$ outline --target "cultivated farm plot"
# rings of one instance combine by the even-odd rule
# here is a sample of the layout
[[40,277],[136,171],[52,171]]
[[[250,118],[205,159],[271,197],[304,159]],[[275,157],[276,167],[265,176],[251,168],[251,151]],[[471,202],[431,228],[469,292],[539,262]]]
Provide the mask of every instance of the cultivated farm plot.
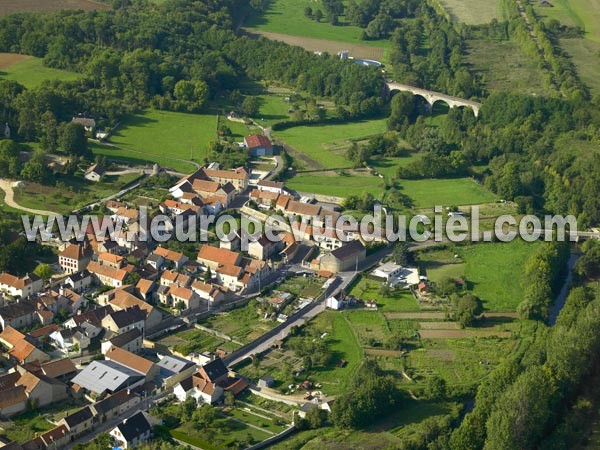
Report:
[[453,20],[469,25],[486,24],[490,22],[494,19],[502,20],[501,4],[501,0],[439,0],[439,2],[450,15]]
[[433,329],[431,330],[421,330],[419,333],[422,339],[461,339],[471,337],[486,337],[509,338],[513,335],[508,331],[499,331],[477,330],[467,330]]
[[34,88],[39,86],[49,80],[60,80],[67,81],[74,80],[80,77],[78,73],[47,67],[43,65],[43,60],[32,56],[10,53],[0,53],[0,79],[3,79],[16,81],[28,88]]
[[64,9],[89,10],[97,10],[110,9],[109,5],[89,0],[3,0],[0,10],[0,16],[12,14],[19,12],[52,12]]

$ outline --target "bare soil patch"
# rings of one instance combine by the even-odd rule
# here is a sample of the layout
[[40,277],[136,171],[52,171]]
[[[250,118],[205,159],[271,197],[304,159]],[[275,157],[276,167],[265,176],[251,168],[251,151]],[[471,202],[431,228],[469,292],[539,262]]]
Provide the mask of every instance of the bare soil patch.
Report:
[[0,53],[0,69],[5,69],[10,67],[20,62],[30,58],[30,56],[13,53]]
[[384,357],[400,357],[402,352],[397,350],[387,350],[383,349],[367,348],[369,349],[365,349],[365,354],[373,356]]
[[403,319],[407,320],[416,319],[443,319],[446,317],[444,312],[421,312],[403,313],[397,312],[395,313],[388,313],[384,314],[387,319]]
[[454,322],[420,322],[419,325],[422,330],[455,330],[459,329],[458,323]]
[[461,339],[473,337],[487,337],[510,338],[511,332],[484,331],[472,330],[421,330],[419,333],[422,339]]
[[64,9],[91,10],[110,9],[109,5],[89,0],[5,0],[1,2],[0,12],[0,16],[8,15],[19,12],[52,12]]
[[309,51],[316,52],[327,52],[331,54],[336,54],[341,51],[348,50],[353,57],[361,59],[369,59],[381,61],[384,56],[384,49],[378,47],[327,40],[303,37],[282,34],[262,31],[244,29],[249,36],[254,37],[262,36],[268,39],[284,42],[290,45],[301,47]]
[[518,319],[519,317],[517,313],[515,312],[502,312],[504,313],[496,312],[497,313],[489,312],[484,312],[481,317],[492,318],[497,318]]
[[428,355],[434,358],[439,359],[446,362],[452,362],[454,359],[454,351],[452,350],[440,349],[428,349],[427,352]]

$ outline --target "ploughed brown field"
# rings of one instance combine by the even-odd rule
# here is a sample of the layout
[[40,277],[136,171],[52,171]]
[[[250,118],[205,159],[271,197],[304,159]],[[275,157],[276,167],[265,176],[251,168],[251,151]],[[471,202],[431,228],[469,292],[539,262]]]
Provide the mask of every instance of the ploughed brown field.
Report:
[[18,12],[52,12],[63,9],[78,9],[85,10],[106,9],[110,9],[109,5],[89,0],[2,0],[0,3],[0,16],[2,16]]
[[281,41],[293,46],[298,46],[313,52],[327,52],[334,55],[343,50],[348,50],[353,57],[361,59],[371,59],[381,61],[384,55],[384,49],[367,45],[354,44],[329,40],[311,38],[281,34],[256,30],[245,29],[246,34],[253,37],[262,36],[271,40]]
[[30,56],[18,54],[10,53],[0,53],[0,70],[8,68],[15,64],[30,58]]

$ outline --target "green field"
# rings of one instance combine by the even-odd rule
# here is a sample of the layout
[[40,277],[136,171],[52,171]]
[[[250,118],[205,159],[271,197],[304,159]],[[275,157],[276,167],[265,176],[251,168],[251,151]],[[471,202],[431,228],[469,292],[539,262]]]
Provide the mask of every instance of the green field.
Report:
[[300,174],[286,181],[286,185],[292,189],[302,192],[312,193],[342,197],[346,197],[350,195],[361,195],[366,192],[372,193],[375,197],[379,198],[383,189],[382,180],[373,176],[339,176],[334,172],[329,172],[330,176],[319,174],[315,175],[308,173],[304,174]]
[[400,180],[399,182],[402,188],[402,193],[408,196],[413,202],[413,206],[418,207],[424,207],[462,205],[479,204],[496,200],[496,196],[470,178],[458,178],[456,179],[438,179],[416,180]]
[[[208,155],[209,143],[216,140],[216,116],[212,114],[191,114],[153,110],[147,110],[141,113],[125,117],[116,130],[110,138],[110,143],[120,147],[115,151],[106,150],[101,153],[107,156],[118,156],[155,162],[166,167],[181,168],[180,160],[193,160],[201,164]],[[190,164],[183,164],[189,168]]]
[[501,0],[438,0],[439,2],[450,15],[453,20],[469,25],[486,24],[490,22],[494,19],[502,20]]
[[359,39],[363,30],[358,27],[349,25],[344,22],[345,18],[340,16],[340,26],[331,26],[325,17],[320,23],[305,16],[304,11],[306,7],[311,7],[315,12],[318,8],[324,13],[326,13],[320,0],[313,1],[309,0],[274,0],[269,3],[266,12],[260,16],[254,17],[245,25],[249,28],[269,32],[318,39],[323,39],[365,45],[385,47],[390,43],[386,40],[378,41],[364,41]]
[[344,124],[304,126],[296,127],[274,133],[274,137],[284,142],[293,148],[300,155],[299,160],[303,161],[313,169],[324,168],[345,168],[353,166],[346,158],[345,154],[352,141],[387,132],[386,118],[382,118]]
[[61,179],[64,187],[43,186],[35,183],[26,183],[24,187],[15,189],[15,202],[21,206],[29,208],[56,212],[62,214],[67,214],[76,209],[116,193],[129,183],[141,175],[135,173],[118,176],[107,176],[100,182],[91,182],[84,179],[81,174],[71,177],[65,177]]
[[[426,269],[426,273],[429,279],[435,282],[440,282],[449,278],[465,277],[469,288],[474,294],[481,299],[486,310],[502,312],[515,311],[517,306],[522,301],[522,291],[520,276],[527,260],[537,247],[538,243],[528,243],[517,239],[509,243],[485,243],[443,250],[424,252],[419,257],[422,267]],[[460,258],[453,258],[457,254]]]
[[353,286],[348,295],[364,300],[374,300],[378,303],[378,307],[385,313],[390,312],[406,312],[419,311],[420,307],[411,293],[407,290],[396,290],[391,292],[389,296],[384,296],[379,292],[382,280],[370,278],[363,274]]
[[600,0],[551,0],[552,7],[540,7],[537,3],[533,3],[536,13],[540,16],[547,19],[555,19],[568,26],[580,26],[585,32],[585,38],[600,43]]
[[547,93],[543,83],[544,72],[538,67],[537,63],[526,55],[517,43],[510,41],[480,40],[468,40],[467,45],[468,60],[473,71],[481,76],[485,86],[490,92],[501,91],[513,91],[531,95],[543,95]]
[[80,74],[73,72],[50,68],[43,65],[43,60],[35,57],[28,57],[28,59],[15,63],[15,64],[0,70],[0,79],[14,80],[28,88],[35,88],[40,86],[45,82],[49,80],[60,80],[67,81],[74,80],[80,77]]
[[239,307],[228,312],[224,312],[200,321],[198,323],[204,326],[228,335],[236,341],[244,344],[252,341],[273,328],[277,325],[276,321],[262,319],[257,310],[257,304],[254,300],[243,307]]

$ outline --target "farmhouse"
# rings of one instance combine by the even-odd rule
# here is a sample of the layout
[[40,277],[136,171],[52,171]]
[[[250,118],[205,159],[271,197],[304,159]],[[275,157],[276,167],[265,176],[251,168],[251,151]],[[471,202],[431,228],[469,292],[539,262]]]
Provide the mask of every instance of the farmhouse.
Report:
[[250,177],[245,168],[238,168],[234,170],[222,170],[210,168],[200,168],[195,172],[180,179],[170,190],[171,195],[177,199],[182,198],[187,194],[192,193],[198,195],[194,187],[194,182],[200,193],[206,194],[202,202],[208,203],[211,198],[218,199],[215,195],[217,192],[213,186],[203,183],[198,183],[198,181],[207,181],[217,183],[223,190],[228,199],[235,193],[230,192],[231,188],[227,186],[230,183],[234,190],[238,192],[242,192],[247,189]]
[[133,353],[139,352],[142,347],[143,341],[143,336],[142,332],[139,328],[135,327],[123,333],[114,335],[101,343],[101,350],[102,354],[106,354],[110,349],[112,347],[118,347]]
[[271,192],[277,194],[286,194],[289,192],[285,189],[285,185],[283,182],[279,182],[267,180],[262,180],[257,183],[257,187],[258,191],[262,191]]
[[354,270],[356,266],[366,258],[366,249],[360,241],[355,240],[321,257],[316,264],[320,270],[325,270],[334,273],[342,272],[350,270]]
[[273,146],[269,138],[263,135],[251,135],[244,138],[244,142],[249,151],[250,156],[256,157],[265,156],[273,156]]
[[139,404],[141,400],[139,396],[135,394],[129,389],[125,388],[90,406],[90,407],[100,423],[104,423],[111,420],[129,410]]
[[75,123],[83,126],[86,131],[91,133],[95,128],[96,126],[96,121],[92,118],[88,118],[79,116],[77,117],[73,117],[72,119],[72,123]]
[[125,367],[145,377],[146,381],[151,381],[158,375],[159,367],[151,361],[121,348],[116,347],[112,347],[105,355],[106,360],[116,362]]
[[98,182],[102,180],[106,174],[106,170],[99,164],[94,164],[87,169],[84,173],[84,178],[89,181]]

